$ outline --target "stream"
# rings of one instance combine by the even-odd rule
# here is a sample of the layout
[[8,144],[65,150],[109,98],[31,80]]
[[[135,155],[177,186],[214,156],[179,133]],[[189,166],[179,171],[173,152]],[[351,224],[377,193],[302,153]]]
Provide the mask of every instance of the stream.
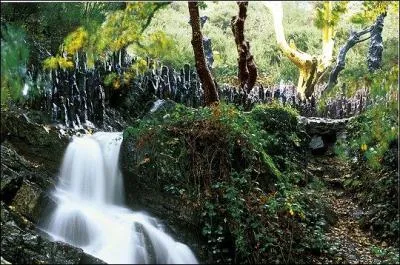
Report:
[[98,132],[92,135],[85,135],[81,137],[74,136],[65,153],[60,171],[59,180],[55,190],[52,194],[58,203],[57,208],[50,216],[45,230],[56,240],[66,242],[81,248],[86,252],[109,263],[130,264],[158,263],[165,264],[175,263],[190,264],[198,263],[197,259],[187,245],[177,242],[165,232],[161,222],[143,212],[135,212],[123,206],[123,200],[124,196],[122,175],[118,165],[119,152],[122,139],[122,133]]

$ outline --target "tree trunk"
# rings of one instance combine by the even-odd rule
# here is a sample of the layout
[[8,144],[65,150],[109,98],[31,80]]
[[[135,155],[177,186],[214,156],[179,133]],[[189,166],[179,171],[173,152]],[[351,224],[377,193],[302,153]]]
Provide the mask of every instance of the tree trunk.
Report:
[[[330,25],[325,26],[322,31],[322,54],[319,56],[310,55],[290,46],[287,42],[285,38],[283,24],[283,14],[282,5],[280,1],[277,2],[267,1],[263,3],[270,9],[273,16],[274,29],[278,45],[283,54],[293,62],[299,69],[300,74],[299,75],[297,90],[302,99],[311,97],[315,87],[319,79],[323,74],[328,66],[330,65],[332,57],[334,42],[332,38],[333,36],[333,27]],[[330,16],[330,10],[332,9],[332,5],[330,2],[326,2],[327,16]],[[328,20],[331,18],[327,17],[325,18]]]
[[304,64],[299,68],[300,72],[297,89],[298,93],[300,93],[300,96],[302,99],[311,97],[312,94],[314,90],[314,88],[319,78],[322,74],[324,72],[319,72],[318,69],[318,61],[316,57],[314,57],[310,60],[308,60],[304,62]]
[[189,11],[192,30],[192,38],[191,42],[193,47],[197,72],[203,88],[204,92],[204,104],[207,106],[219,102],[219,98],[218,93],[216,88],[216,84],[207,66],[204,52],[203,41],[203,37],[201,32],[200,23],[199,11],[197,2],[188,2]]
[[255,64],[254,59],[250,52],[250,45],[248,41],[245,41],[244,34],[244,25],[246,17],[248,2],[237,2],[239,7],[239,11],[238,16],[233,16],[231,22],[231,28],[234,35],[238,53],[238,76],[240,83],[240,87],[245,90],[248,94],[254,86],[257,78],[257,68]]
[[[359,32],[352,31],[349,38],[345,44],[341,48],[338,55],[335,66],[330,74],[328,83],[322,92],[325,92],[334,87],[337,83],[337,79],[339,74],[345,67],[345,61],[347,53],[355,44],[359,43],[371,38],[371,43],[368,55],[368,66],[370,71],[376,70],[380,66],[380,62],[383,48],[381,43],[382,39],[381,34],[383,26],[383,20],[386,15],[386,12],[378,16],[374,24],[370,27]],[[370,36],[363,39],[360,39],[362,35],[370,33]],[[371,47],[376,45],[375,50]],[[374,36],[377,39],[373,40]]]
[[360,36],[361,36],[371,31],[368,29],[360,32],[356,32],[352,31],[349,38],[345,44],[340,49],[335,66],[330,74],[328,83],[324,89],[324,91],[326,91],[330,89],[336,85],[337,83],[338,74],[345,68],[345,60],[347,53],[353,46],[359,42],[360,42]]
[[368,68],[370,72],[372,72],[380,68],[381,66],[383,47],[382,32],[384,24],[383,24],[386,13],[382,13],[382,14],[378,16],[374,25],[371,31],[371,39],[367,58]]

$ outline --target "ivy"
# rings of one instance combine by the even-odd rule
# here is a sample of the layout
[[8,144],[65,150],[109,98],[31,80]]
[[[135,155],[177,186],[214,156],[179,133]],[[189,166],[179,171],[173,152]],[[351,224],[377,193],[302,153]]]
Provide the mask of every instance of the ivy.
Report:
[[[196,109],[188,108],[178,104],[167,112],[161,111],[140,121],[125,131],[124,137],[134,137],[136,143],[137,163],[137,175],[156,180],[162,191],[180,198],[183,202],[194,206],[193,210],[198,212],[206,249],[211,259],[217,263],[232,263],[245,262],[252,263],[293,261],[292,257],[312,249],[325,247],[322,228],[319,233],[312,233],[316,228],[324,226],[323,204],[317,194],[297,184],[303,177],[300,160],[304,160],[302,151],[307,143],[303,139],[304,134],[298,122],[298,114],[294,109],[277,105],[260,105],[250,112],[242,112],[232,105],[222,103],[216,106]],[[288,151],[283,153],[275,152],[276,147]],[[282,163],[286,160],[291,162]]]

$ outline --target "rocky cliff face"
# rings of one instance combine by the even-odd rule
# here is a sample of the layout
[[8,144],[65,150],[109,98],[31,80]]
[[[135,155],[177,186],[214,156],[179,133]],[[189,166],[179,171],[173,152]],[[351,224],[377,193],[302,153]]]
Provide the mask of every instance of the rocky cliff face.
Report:
[[2,230],[1,243],[1,254],[2,262],[19,263],[72,264],[105,263],[85,253],[80,249],[61,242],[52,242],[47,234],[41,231],[38,227],[46,221],[46,214],[55,207],[55,202],[50,198],[49,193],[54,187],[59,166],[65,149],[69,142],[71,131],[66,131],[53,126],[36,123],[37,119],[19,110],[7,111],[2,110],[1,123],[1,223]]

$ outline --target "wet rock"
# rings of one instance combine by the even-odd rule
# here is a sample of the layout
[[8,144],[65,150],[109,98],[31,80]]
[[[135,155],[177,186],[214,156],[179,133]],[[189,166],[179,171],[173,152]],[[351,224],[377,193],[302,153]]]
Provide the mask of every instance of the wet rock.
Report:
[[176,104],[174,101],[170,100],[159,99],[155,101],[154,101],[150,110],[148,114],[146,114],[144,118],[148,118],[156,116],[156,117],[165,118],[167,117],[168,113],[169,113],[175,108]]
[[8,111],[1,114],[2,135],[5,135],[5,139],[14,146],[17,153],[23,154],[26,159],[30,161],[34,161],[37,165],[41,165],[46,164],[46,169],[53,173],[57,172],[64,151],[69,142],[69,136],[62,135],[58,129],[53,126],[43,125],[32,122],[22,111]]
[[[156,260],[156,255],[155,250],[153,244],[152,244],[149,236],[141,223],[135,223],[134,228],[136,235],[139,239],[140,243],[140,246],[138,247],[136,255],[137,255],[137,260],[143,259],[137,263],[140,263],[145,264],[143,263],[153,264],[158,263]],[[146,261],[147,258],[147,263]]]
[[[14,197],[22,182],[22,176],[18,173],[6,165],[2,163],[1,170],[1,200],[3,201],[10,202]],[[2,148],[3,150],[3,145]]]
[[25,216],[31,220],[37,220],[38,216],[38,202],[42,192],[40,188],[36,185],[27,181],[24,181],[13,200],[11,206],[15,208],[17,212]]
[[21,222],[17,220],[17,213],[13,213],[13,210],[9,208],[1,201],[1,225],[2,229],[1,244],[1,248],[2,258],[12,263],[21,264],[104,264],[104,262],[83,252],[83,250],[61,242],[52,242],[42,233],[40,234],[28,226],[20,226]]
[[28,161],[25,157],[16,152],[15,148],[7,139],[1,146],[1,199],[9,204],[22,184],[23,180],[25,179],[37,184],[42,190],[48,190],[54,187],[55,180],[54,177],[56,173],[48,169],[46,164],[38,164],[35,162]]
[[21,186],[13,200],[11,206],[15,208],[16,211],[23,215],[31,221],[37,224],[41,221],[41,217],[44,216],[44,213],[48,212],[55,208],[56,204],[53,199],[41,190],[39,186],[26,180],[24,180]]

